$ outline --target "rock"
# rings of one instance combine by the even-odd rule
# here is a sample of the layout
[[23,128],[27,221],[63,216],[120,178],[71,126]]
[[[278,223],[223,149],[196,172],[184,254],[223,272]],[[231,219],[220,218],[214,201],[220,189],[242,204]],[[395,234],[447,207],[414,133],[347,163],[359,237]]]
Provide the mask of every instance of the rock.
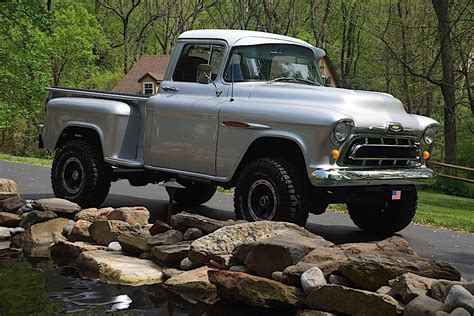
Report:
[[55,241],[55,244],[51,248],[51,255],[57,257],[61,257],[70,259],[74,260],[83,252],[87,251],[106,250],[106,246],[94,245],[89,243],[83,242],[71,242],[63,239],[59,239]]
[[76,262],[76,266],[82,275],[99,279],[104,282],[134,286],[138,286],[152,284],[161,283],[163,279],[163,270],[151,261],[136,258],[99,250],[100,251],[89,251],[81,253]]
[[118,220],[126,222],[132,225],[139,224],[140,226],[144,226],[148,224],[148,222],[150,215],[149,211],[144,207],[122,207],[114,210],[107,215],[107,220]]
[[144,252],[140,254],[139,257],[140,259],[144,259],[151,260],[152,258],[152,256],[150,252]]
[[113,241],[109,243],[105,251],[120,252],[122,251],[122,247],[119,242],[115,241]]
[[217,287],[218,296],[230,300],[243,302],[249,305],[254,306],[274,308],[292,306],[303,306],[304,296],[303,291],[295,287],[289,286],[276,281],[265,278],[244,273],[221,270],[208,270],[209,281]]
[[72,220],[69,220],[68,224],[63,228],[62,235],[67,238],[70,233],[72,230],[76,222]]
[[433,283],[431,287],[431,296],[436,299],[440,301],[444,301],[447,294],[452,286],[453,285],[460,285],[464,287],[466,289],[472,294],[474,294],[474,282],[462,282],[454,281],[442,280],[438,280],[434,282]]
[[20,224],[21,227],[26,228],[38,223],[45,222],[58,217],[56,213],[52,211],[34,211],[27,213],[27,215],[22,220]]
[[168,230],[168,231],[161,233],[155,235],[148,239],[148,243],[150,247],[175,244],[182,241],[183,239],[183,235],[180,231],[176,230]]
[[353,256],[339,267],[339,272],[360,288],[375,291],[380,287],[388,284],[388,281],[409,272],[422,276],[439,279],[459,280],[461,275],[458,270],[448,263],[430,260],[413,255],[401,254],[394,255],[367,253]]
[[345,277],[333,274],[331,274],[328,279],[328,280],[330,284],[334,284],[341,285],[349,287],[353,287],[353,285],[350,281],[350,280]]
[[12,237],[22,233],[25,232],[25,229],[21,227],[16,227],[12,228],[9,228],[10,233]]
[[56,233],[61,234],[64,226],[68,224],[69,220],[64,218],[56,218],[48,221],[35,224],[26,229],[24,233],[16,236],[12,239],[12,244],[19,248],[29,248],[35,246],[46,246],[52,244],[54,240],[52,235]]
[[203,236],[203,231],[198,228],[187,228],[183,236],[183,240],[194,240],[199,238]]
[[93,223],[97,221],[102,221],[107,220],[107,217],[114,209],[110,207],[106,207],[108,208],[100,208],[102,209],[92,208],[84,209],[80,211],[76,214],[74,218],[76,221],[81,220],[85,220],[90,222]]
[[288,266],[293,265],[300,261],[303,257],[311,251],[317,248],[333,246],[332,243],[316,235],[308,237],[297,234],[289,233],[259,240],[257,241],[243,242],[236,247],[233,252],[233,256],[245,264],[248,269],[258,275],[266,277],[271,277],[272,272],[284,270]]
[[392,290],[393,289],[389,286],[383,286],[381,287],[375,291],[376,293],[381,294],[385,294],[390,295],[390,294]]
[[306,309],[304,310],[299,310],[293,315],[296,316],[336,316],[336,314],[319,311]]
[[305,301],[306,305],[313,309],[325,311],[339,314],[358,315],[382,315],[386,316],[393,315],[400,315],[404,308],[391,296],[380,294],[363,290],[355,289],[338,285],[328,284],[315,289],[307,296]]
[[92,223],[84,220],[78,220],[73,227],[70,233],[67,237],[68,240],[73,242],[78,241],[84,241],[89,242],[94,241],[89,232],[89,228]]
[[195,264],[193,264],[187,257],[183,259],[182,260],[180,263],[180,267],[181,269],[186,271],[194,269],[199,267],[199,265]]
[[304,272],[301,277],[301,283],[303,290],[306,294],[308,294],[315,289],[318,288],[323,285],[327,284],[327,282],[324,276],[324,275],[320,269],[316,267],[314,267]]
[[187,230],[189,228],[199,228],[204,234],[208,234],[213,232],[222,227],[235,224],[235,222],[231,221],[223,221],[210,218],[201,215],[188,213],[184,212],[179,213],[171,216],[171,226],[175,229],[183,231]]
[[170,263],[180,263],[183,259],[187,258],[188,253],[190,248],[190,242],[186,241],[175,244],[169,245],[154,246],[151,251],[152,256],[156,259],[161,262]]
[[394,279],[389,281],[389,284],[392,289],[391,292],[391,296],[398,295],[402,298],[404,303],[409,303],[413,299],[420,295],[427,295],[431,288],[432,283],[437,280],[430,278],[424,277],[411,273],[406,273]]
[[18,227],[22,219],[22,217],[16,214],[12,213],[4,212],[0,212],[0,226],[7,227]]
[[113,220],[108,220],[106,221],[97,221],[93,223],[89,227],[89,232],[94,241],[98,244],[107,246],[110,242],[118,240],[118,235],[124,232],[131,231],[131,226],[127,223],[123,221]]
[[0,227],[0,241],[6,240],[11,238],[11,234],[9,229],[6,227]]
[[202,302],[211,305],[215,303],[218,299],[216,286],[209,281],[208,272],[209,268],[205,266],[182,273],[167,280],[164,284],[165,288],[179,295],[184,299],[193,303],[196,302]]
[[149,231],[152,236],[158,234],[165,232],[172,229],[172,227],[166,223],[160,220],[156,220],[153,225],[149,228]]
[[169,278],[175,277],[185,272],[174,268],[165,267],[167,268],[162,268],[164,276],[164,280],[171,279]]
[[47,198],[43,199],[35,200],[35,207],[42,211],[52,211],[58,213],[62,213],[71,214],[80,211],[81,207],[77,204],[67,200],[58,198]]
[[[12,196],[11,192],[6,194],[2,194],[3,198],[0,202],[0,210],[2,210],[5,212],[15,213],[23,206],[23,202],[19,196],[15,194]],[[5,196],[9,196],[6,199]]]
[[10,179],[2,178],[0,178],[0,192],[17,194],[19,195],[20,193],[18,184],[14,181]]
[[441,309],[442,303],[432,298],[425,295],[419,295],[407,304],[404,309],[404,316],[413,316],[432,315]]
[[449,292],[445,299],[443,304],[442,309],[447,312],[451,312],[455,309],[459,307],[463,308],[473,315],[474,315],[474,296],[466,289],[460,285],[453,285],[449,291]]
[[470,313],[465,309],[460,307],[459,307],[455,309],[448,315],[453,316],[469,316],[474,315]]
[[0,238],[0,250],[1,250],[9,249],[10,247],[10,243],[11,245],[10,241],[2,241]]
[[147,230],[141,230],[137,232],[135,231],[125,232],[118,235],[118,241],[122,247],[123,251],[127,253],[138,255],[145,252],[150,252],[151,248],[148,244],[147,241],[151,236]]
[[300,227],[295,224],[282,222],[258,221],[259,222],[243,223],[223,227],[206,236],[199,238],[192,243],[189,255],[190,260],[195,263],[205,263],[219,255],[231,254],[237,245],[246,242],[256,241],[262,239],[269,238],[280,235],[297,235],[310,238],[317,238],[317,236]]
[[283,282],[283,272],[281,271],[274,271],[272,274],[271,278],[276,281],[281,282]]
[[229,269],[229,271],[239,272],[246,273],[250,273],[250,270],[244,265],[237,265],[235,266],[231,266]]

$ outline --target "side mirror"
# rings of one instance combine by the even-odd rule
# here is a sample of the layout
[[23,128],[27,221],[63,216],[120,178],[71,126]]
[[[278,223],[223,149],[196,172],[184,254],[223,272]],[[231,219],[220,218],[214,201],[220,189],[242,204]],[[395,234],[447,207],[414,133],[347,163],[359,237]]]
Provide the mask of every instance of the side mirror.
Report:
[[322,76],[324,83],[325,86],[330,86],[332,81],[332,78],[329,76]]
[[199,64],[197,69],[196,80],[198,83],[207,84],[208,84],[214,81],[212,79],[211,77],[212,73],[212,68],[210,65],[206,64]]

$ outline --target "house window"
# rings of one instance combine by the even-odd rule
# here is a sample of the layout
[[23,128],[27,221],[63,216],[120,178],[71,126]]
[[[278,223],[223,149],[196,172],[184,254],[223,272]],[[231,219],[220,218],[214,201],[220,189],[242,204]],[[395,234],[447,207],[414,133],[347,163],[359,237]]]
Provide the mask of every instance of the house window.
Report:
[[149,95],[154,94],[154,83],[152,82],[144,82],[143,85],[143,94]]

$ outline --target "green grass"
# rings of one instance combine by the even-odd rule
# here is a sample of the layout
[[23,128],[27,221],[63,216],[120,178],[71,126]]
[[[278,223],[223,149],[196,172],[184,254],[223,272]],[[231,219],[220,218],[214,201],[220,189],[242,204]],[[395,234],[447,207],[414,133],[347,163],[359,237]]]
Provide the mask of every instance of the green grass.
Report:
[[[414,222],[418,224],[427,225],[465,231],[474,233],[474,199],[465,198],[426,191],[419,191],[418,194],[419,199],[417,213],[415,217]],[[0,160],[4,160],[34,165],[51,167],[51,159],[45,159],[25,157],[19,157],[6,154],[0,152]],[[329,208],[331,211],[342,212],[347,212],[345,204],[331,204]],[[233,195],[234,190],[218,187],[217,191],[227,195]]]
[[0,152],[0,160],[3,160],[27,164],[40,166],[51,167],[52,161],[51,159],[36,158],[28,157],[23,157],[15,156],[7,154]]

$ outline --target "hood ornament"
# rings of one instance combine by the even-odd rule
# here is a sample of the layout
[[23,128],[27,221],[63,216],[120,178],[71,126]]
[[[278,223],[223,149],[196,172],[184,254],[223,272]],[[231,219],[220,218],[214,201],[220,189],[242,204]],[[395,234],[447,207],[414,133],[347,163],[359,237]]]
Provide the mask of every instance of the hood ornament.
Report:
[[390,131],[397,132],[399,132],[403,131],[403,127],[400,123],[394,122],[388,122],[386,125],[386,129]]

